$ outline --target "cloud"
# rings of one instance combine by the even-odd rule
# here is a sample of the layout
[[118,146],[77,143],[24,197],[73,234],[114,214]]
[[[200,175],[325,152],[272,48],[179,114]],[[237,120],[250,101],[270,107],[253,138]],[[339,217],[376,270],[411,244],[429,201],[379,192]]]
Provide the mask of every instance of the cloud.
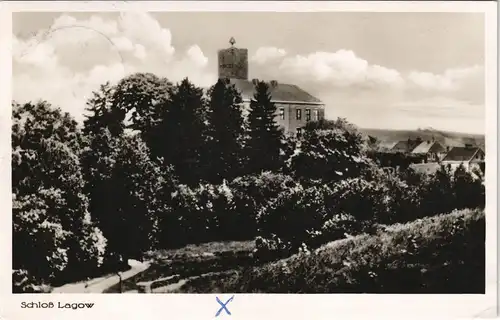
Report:
[[[50,27],[30,39],[13,37],[13,96],[18,101],[45,99],[74,115],[78,120],[82,120],[86,101],[94,90],[107,81],[115,82],[127,75],[136,72],[150,72],[176,82],[186,77],[199,86],[208,87],[216,82],[216,61],[211,61],[198,44],[191,42],[187,48],[174,47],[172,33],[148,13],[126,12],[115,18],[104,18],[96,14],[82,20],[65,13],[55,19]],[[480,66],[450,67],[441,73],[416,70],[406,73],[364,59],[351,50],[343,49],[333,52],[320,51],[301,54],[292,54],[283,48],[268,46],[257,49],[251,57],[249,71],[250,77],[277,81],[297,85],[326,102],[328,116],[346,116],[354,122],[367,127],[374,123],[390,127],[409,124],[424,126],[429,122],[435,127],[439,127],[436,123],[446,118],[464,124],[469,118],[480,132],[481,123],[478,119],[484,116],[484,68]]]
[[262,47],[258,49],[257,49],[254,55],[252,56],[251,61],[255,62],[259,64],[263,64],[276,59],[284,57],[286,55],[286,51],[283,49],[278,48],[274,47]]
[[[327,105],[326,114],[331,117],[344,116],[362,126],[373,127],[379,125],[387,127],[425,127],[431,124],[435,127],[445,127],[450,130],[460,130],[452,124],[471,122],[464,130],[479,132],[484,129],[484,67],[474,66],[447,69],[442,74],[419,71],[413,71],[406,73],[384,66],[371,63],[356,55],[353,51],[344,49],[333,52],[316,52],[300,55],[280,54],[272,55],[273,50],[257,50],[254,57],[261,56],[258,60],[258,70],[254,70],[254,77],[272,79],[282,82],[297,84],[323,100]],[[265,52],[271,52],[272,59],[266,59]]]
[[427,72],[411,71],[407,78],[415,85],[427,90],[438,91],[456,91],[462,88],[463,84],[472,78],[482,75],[483,68],[479,66],[471,66],[473,67],[447,69],[443,74],[435,74]]
[[136,72],[152,72],[173,81],[179,81],[187,76],[196,84],[205,86],[213,84],[216,78],[215,74],[206,70],[208,59],[198,45],[193,45],[183,52],[177,53],[172,44],[172,35],[169,29],[164,28],[148,13],[130,13],[121,13],[118,19],[105,19],[94,14],[87,19],[79,19],[67,14],[57,17],[49,28],[36,37],[25,39],[13,37],[13,98],[21,102],[32,100],[44,99],[74,115],[77,120],[82,121],[86,101],[99,86],[107,81],[116,82],[127,75]]
[[186,54],[188,58],[198,66],[202,67],[206,66],[208,62],[208,58],[204,55],[200,47],[196,45],[192,45],[187,51]]
[[343,87],[355,85],[377,85],[381,84],[394,85],[399,85],[404,82],[398,71],[380,66],[376,65],[371,65],[365,60],[359,57],[351,50],[340,50],[336,52],[315,52],[307,55],[285,56],[279,65],[279,71],[289,77],[297,77],[302,78],[306,81],[325,83],[335,86]]
[[[272,47],[263,47],[257,49],[251,60],[257,63],[259,69],[256,73],[261,77],[278,77],[283,81],[290,81],[315,84],[326,88],[367,88],[405,90],[420,90],[420,93],[464,94],[477,101],[477,96],[483,96],[484,80],[484,68],[480,66],[474,66],[459,68],[452,68],[445,70],[442,74],[420,71],[412,71],[405,74],[391,68],[375,64],[371,64],[366,60],[358,56],[351,50],[343,49],[333,52],[314,52],[304,55],[288,55],[284,49]],[[473,89],[480,92],[473,93]]]
[[438,94],[480,104],[484,104],[485,98],[485,78],[484,67],[475,65],[470,67],[454,68],[447,69],[443,73],[439,74],[425,72],[411,71],[408,76],[408,81],[410,85],[410,90],[417,91],[421,90],[425,94]]

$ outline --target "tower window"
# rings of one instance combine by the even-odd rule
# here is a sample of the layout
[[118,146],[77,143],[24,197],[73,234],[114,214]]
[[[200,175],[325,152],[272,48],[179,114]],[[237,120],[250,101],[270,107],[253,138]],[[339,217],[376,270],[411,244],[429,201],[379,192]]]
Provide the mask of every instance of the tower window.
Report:
[[285,118],[285,110],[284,108],[280,108],[279,111],[279,115],[281,120],[284,120]]
[[310,109],[306,109],[305,112],[306,117],[306,121],[310,121],[311,119],[311,111]]
[[319,112],[316,108],[314,111],[314,118],[312,118],[316,121],[320,120],[319,119]]
[[296,120],[301,120],[301,109],[296,109]]

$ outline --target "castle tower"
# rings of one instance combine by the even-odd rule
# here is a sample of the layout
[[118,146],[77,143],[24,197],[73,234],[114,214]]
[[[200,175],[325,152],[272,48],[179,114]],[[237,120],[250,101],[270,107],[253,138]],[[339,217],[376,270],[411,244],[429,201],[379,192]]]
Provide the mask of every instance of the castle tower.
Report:
[[234,38],[231,37],[230,41],[231,47],[227,49],[223,49],[218,51],[218,74],[219,78],[228,78],[248,80],[248,49],[243,49],[235,48],[234,46],[235,42]]

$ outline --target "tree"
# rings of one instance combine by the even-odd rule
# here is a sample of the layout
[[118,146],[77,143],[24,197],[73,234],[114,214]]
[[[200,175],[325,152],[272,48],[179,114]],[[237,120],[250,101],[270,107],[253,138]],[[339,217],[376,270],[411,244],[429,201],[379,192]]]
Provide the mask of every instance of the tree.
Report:
[[79,157],[82,140],[75,121],[68,115],[42,101],[37,103],[13,104],[12,147],[13,228],[14,270],[24,270],[37,281],[59,281],[74,279],[90,273],[98,268],[105,250],[106,242],[100,231],[94,224],[88,212],[88,200],[83,194],[84,182]]
[[353,126],[341,118],[337,121],[323,121],[318,124],[313,124],[306,128],[300,142],[300,151],[292,157],[292,168],[296,176],[302,179],[329,182],[351,178],[358,177],[368,165],[368,160],[365,155],[365,146],[362,138],[358,131]]
[[108,130],[103,129],[100,133],[90,138],[89,146],[82,155],[83,162],[90,168],[87,174],[87,184],[85,190],[90,199],[90,210],[97,221],[99,226],[108,240],[109,253],[107,262],[110,267],[126,263],[127,258],[141,259],[144,252],[153,248],[157,240],[158,216],[167,210],[169,192],[165,191],[174,181],[169,167],[151,159],[149,150],[138,134],[124,135],[113,137]]
[[485,188],[480,178],[474,178],[472,174],[466,171],[465,167],[461,163],[458,167],[453,174],[453,187],[455,195],[456,201],[456,208],[460,209],[467,208],[475,208],[477,207],[484,208],[485,204]]
[[250,109],[248,117],[248,130],[249,138],[247,152],[248,150],[248,168],[253,172],[257,173],[268,170],[273,171],[279,170],[282,166],[283,162],[282,151],[284,138],[282,129],[280,128],[275,119],[276,107],[272,101],[269,91],[269,86],[264,82],[258,82],[254,96],[250,104]]
[[453,183],[452,179],[453,175],[452,170],[450,165],[441,165],[437,171],[422,182],[422,187],[421,185],[423,199],[422,200],[422,214],[425,215],[439,214],[448,212],[456,208],[456,203],[453,191]]
[[101,128],[107,128],[114,136],[119,135],[123,132],[124,128],[125,111],[121,109],[117,108],[117,106],[114,102],[115,91],[115,87],[111,86],[109,82],[104,83],[106,84],[100,86],[99,90],[92,92],[93,97],[89,99],[86,104],[87,106],[86,111],[91,113],[84,119],[84,125],[83,132],[87,135],[92,133],[95,134],[99,132]]
[[136,73],[122,79],[117,85],[113,95],[114,113],[117,113],[121,116],[131,118],[125,119],[128,123],[127,128],[140,132],[143,139],[151,149],[163,149],[163,137],[158,135],[158,125],[161,121],[164,115],[165,109],[164,109],[172,84],[165,78],[160,78],[153,74],[149,73]]
[[209,140],[207,145],[210,162],[207,172],[210,176],[210,182],[215,183],[221,183],[224,179],[231,180],[240,174],[242,168],[244,135],[245,135],[244,120],[242,114],[242,99],[240,94],[233,85],[228,85],[224,80],[219,80],[208,92],[209,97],[208,108],[208,120],[209,126],[208,130]]
[[169,91],[169,98],[165,104],[165,111],[158,128],[158,137],[161,137],[161,145],[156,150],[158,151],[157,155],[163,158],[166,163],[173,165],[176,173],[181,182],[190,185],[197,185],[204,176],[204,167],[203,162],[205,157],[207,128],[206,105],[203,90],[195,86],[186,78],[180,83],[172,87]]

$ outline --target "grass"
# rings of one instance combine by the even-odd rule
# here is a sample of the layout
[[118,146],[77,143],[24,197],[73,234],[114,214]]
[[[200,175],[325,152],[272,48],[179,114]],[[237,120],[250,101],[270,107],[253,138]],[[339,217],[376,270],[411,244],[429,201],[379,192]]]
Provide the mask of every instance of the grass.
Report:
[[485,219],[484,210],[463,210],[441,215],[417,220],[409,223],[392,225],[375,235],[365,235],[329,243],[310,254],[298,254],[283,260],[259,266],[251,266],[191,279],[173,292],[183,293],[206,293],[229,292],[260,293],[485,293]]

